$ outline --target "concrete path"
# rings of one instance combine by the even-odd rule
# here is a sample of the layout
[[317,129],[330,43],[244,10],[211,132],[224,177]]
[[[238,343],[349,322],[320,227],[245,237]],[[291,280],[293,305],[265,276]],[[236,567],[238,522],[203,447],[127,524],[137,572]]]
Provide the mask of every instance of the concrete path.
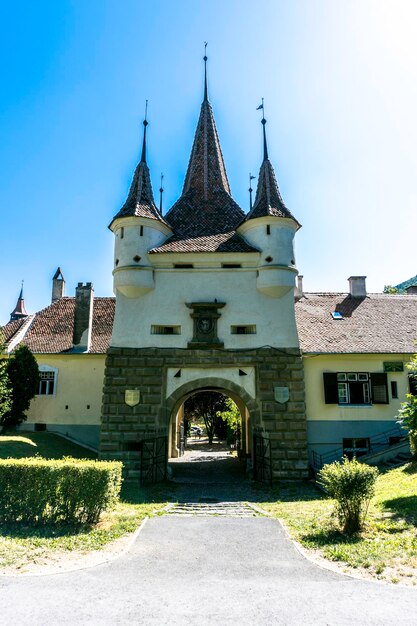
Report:
[[415,626],[417,622],[417,590],[351,579],[317,567],[298,553],[277,521],[264,517],[195,517],[169,515],[148,520],[128,554],[108,564],[76,572],[49,576],[0,579],[0,622],[2,626],[91,625],[137,624],[152,625],[270,625],[337,626],[350,625]]

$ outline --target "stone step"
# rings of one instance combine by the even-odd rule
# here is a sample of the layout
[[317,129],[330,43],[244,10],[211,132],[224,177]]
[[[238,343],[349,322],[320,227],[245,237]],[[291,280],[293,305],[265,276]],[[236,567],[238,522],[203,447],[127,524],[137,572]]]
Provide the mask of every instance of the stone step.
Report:
[[233,517],[255,517],[261,515],[259,512],[246,503],[242,502],[185,502],[170,504],[166,509],[166,513],[170,515],[183,516],[196,516],[205,517],[210,516]]

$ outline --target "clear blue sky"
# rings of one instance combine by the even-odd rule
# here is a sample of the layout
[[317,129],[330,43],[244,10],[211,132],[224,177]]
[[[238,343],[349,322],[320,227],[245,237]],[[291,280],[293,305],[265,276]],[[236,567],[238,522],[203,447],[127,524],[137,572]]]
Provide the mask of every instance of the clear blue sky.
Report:
[[112,295],[113,236],[106,227],[123,202],[139,155],[145,98],[149,100],[149,162],[154,188],[158,189],[160,171],[164,171],[166,210],[180,194],[202,97],[203,41],[209,41],[209,89],[234,198],[243,208],[248,209],[248,172],[258,173],[261,160],[261,127],[256,106],[265,97],[269,150],[285,202],[303,226],[296,237],[297,264],[309,291],[346,290],[350,274],[367,275],[369,291],[381,291],[385,284],[397,284],[417,273],[416,235],[417,217],[417,4],[412,0],[263,0],[260,4],[247,0],[154,0],[147,2],[136,0],[24,0],[18,3],[2,2],[0,26],[1,73],[0,124],[1,291],[0,322],[6,322],[18,295],[21,279],[25,279],[25,299],[29,313],[49,305],[52,275],[59,264],[67,281],[67,295],[73,295],[77,281],[92,281],[97,295]]

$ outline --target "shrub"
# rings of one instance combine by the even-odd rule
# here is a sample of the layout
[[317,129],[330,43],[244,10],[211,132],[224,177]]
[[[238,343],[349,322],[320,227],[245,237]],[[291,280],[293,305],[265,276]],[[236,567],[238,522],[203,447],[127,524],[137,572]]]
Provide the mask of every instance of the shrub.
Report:
[[11,405],[8,411],[3,414],[0,420],[4,431],[8,429],[13,429],[27,419],[25,412],[29,407],[32,399],[38,391],[39,385],[39,371],[36,359],[28,347],[21,344],[7,361],[7,370],[11,391]]
[[378,469],[359,462],[355,459],[351,460],[345,457],[342,463],[338,461],[324,466],[318,475],[318,482],[324,489],[328,495],[336,500],[336,512],[345,532],[349,534],[360,531],[367,514],[370,500],[374,494],[375,484],[378,474]]
[[61,522],[74,524],[97,523],[101,512],[114,506],[120,494],[122,464],[118,462],[110,462],[74,459],[68,457],[61,460],[48,460],[38,457],[22,459],[8,459],[0,460],[0,522],[57,523]]
[[402,403],[397,415],[398,420],[397,421],[400,425],[408,430],[411,451],[414,458],[417,458],[417,396],[408,393],[406,396],[407,401]]

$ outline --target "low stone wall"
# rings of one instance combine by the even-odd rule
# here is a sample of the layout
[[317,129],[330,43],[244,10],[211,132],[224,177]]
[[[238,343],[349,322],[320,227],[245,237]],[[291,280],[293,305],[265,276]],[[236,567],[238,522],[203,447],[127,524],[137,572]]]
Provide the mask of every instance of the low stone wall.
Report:
[[[139,476],[139,453],[133,449],[139,440],[168,434],[168,429],[171,416],[190,393],[206,386],[216,387],[242,399],[249,410],[252,432],[262,433],[270,438],[273,468],[273,479],[278,480],[301,479],[307,477],[307,438],[305,409],[303,364],[298,349],[285,349],[263,348],[251,350],[124,348],[110,347],[107,354],[104,385],[100,450],[102,458],[122,460],[125,464],[126,476],[133,479]],[[196,368],[205,370],[208,374],[178,389],[167,398],[167,368]],[[251,397],[244,388],[222,377],[221,369],[250,367],[255,367],[255,397]],[[125,391],[136,389],[140,391],[140,401],[135,407],[128,406],[125,401]],[[275,387],[289,387],[289,400],[282,404],[275,401]]]

